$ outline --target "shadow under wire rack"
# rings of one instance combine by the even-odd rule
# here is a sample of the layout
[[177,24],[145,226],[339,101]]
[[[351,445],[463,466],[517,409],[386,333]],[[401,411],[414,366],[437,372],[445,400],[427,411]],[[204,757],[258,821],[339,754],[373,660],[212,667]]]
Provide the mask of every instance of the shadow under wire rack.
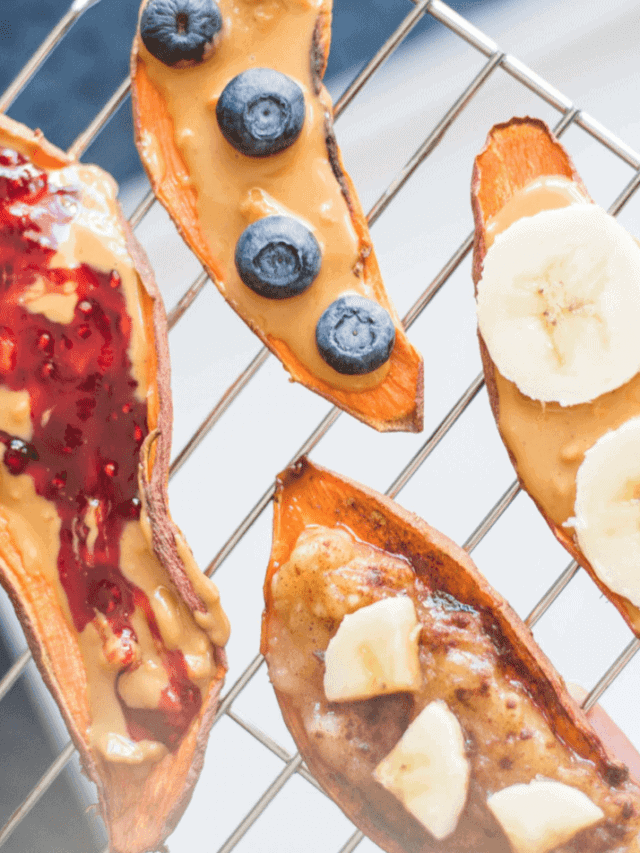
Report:
[[[139,188],[129,221],[150,254],[169,310],[178,450],[171,465],[171,510],[208,575],[215,575],[234,631],[229,650],[230,672],[212,732],[204,770],[192,802],[169,844],[173,853],[260,851],[346,853],[378,850],[325,797],[306,768],[278,714],[258,648],[262,582],[270,548],[270,504],[275,473],[302,454],[387,493],[473,551],[481,569],[527,621],[547,654],[567,678],[581,680],[588,691],[583,703],[587,710],[637,665],[629,666],[640,644],[574,561],[569,561],[518,487],[488,413],[475,343],[469,257],[472,246],[471,215],[466,198],[472,161],[492,123],[526,111],[546,119],[559,137],[566,134],[595,174],[593,144],[604,153],[607,188],[616,187],[607,209],[618,216],[640,186],[640,155],[557,89],[440,0],[407,0],[407,17],[335,101],[336,132],[348,165],[373,225],[390,209],[373,235],[390,294],[426,363],[425,431],[421,436],[377,435],[303,389],[289,384],[280,366],[234,316],[178,237],[150,191]],[[427,15],[447,31],[442,64],[423,47],[413,47],[399,74],[384,79],[393,104],[418,97],[413,91],[402,92],[403,79],[419,60],[433,89],[448,79],[422,127],[409,107],[405,109],[406,127],[379,149],[366,98],[392,55]],[[37,806],[75,756],[65,732],[56,756],[0,830],[0,847],[8,850],[21,822],[39,819]],[[101,0],[76,0],[0,99],[0,109],[6,112],[74,23]],[[79,159],[130,95],[127,78],[68,151]],[[397,259],[398,228],[412,232],[416,217],[424,231],[418,267]],[[23,641],[11,666],[0,678],[0,703],[33,666]],[[640,746],[640,730],[629,731],[632,693],[624,686],[606,707]],[[456,43],[466,51],[458,63],[448,66],[447,52]],[[104,849],[105,837],[91,817],[95,851]],[[413,176],[427,169],[426,160],[435,164],[418,191]],[[65,842],[51,839],[43,849],[66,851]],[[451,224],[437,230],[445,208],[452,209]],[[370,166],[362,166],[361,150],[374,148]],[[354,117],[343,138],[343,115]],[[428,195],[443,180],[444,195]]]

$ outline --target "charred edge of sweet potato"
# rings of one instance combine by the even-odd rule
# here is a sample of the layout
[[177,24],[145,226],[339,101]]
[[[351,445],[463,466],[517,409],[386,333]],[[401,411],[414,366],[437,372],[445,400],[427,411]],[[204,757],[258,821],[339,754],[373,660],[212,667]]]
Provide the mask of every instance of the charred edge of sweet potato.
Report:
[[[334,389],[332,396],[326,395],[331,400],[380,431],[402,430],[420,432],[423,428],[424,390],[424,367],[422,358],[408,340],[400,319],[386,292],[372,243],[368,226],[355,186],[345,168],[333,129],[333,118],[327,114],[325,125],[325,137],[328,158],[348,208],[359,241],[362,275],[372,286],[377,300],[390,313],[396,332],[396,339],[390,362],[390,371],[382,385],[375,389],[359,392],[357,398],[366,400],[370,396],[372,405],[363,407],[371,412],[368,418],[363,418],[349,407],[349,400],[355,395]],[[394,416],[401,408],[401,401],[414,398],[414,406],[399,418]],[[381,391],[388,384],[388,412],[386,413]],[[372,414],[377,409],[377,416]]]
[[[49,649],[41,643],[31,615],[25,603],[29,588],[11,584],[3,571],[0,578],[11,599],[26,636],[31,651],[46,684],[57,702],[87,775],[96,785],[113,853],[139,853],[155,851],[175,827],[190,799],[202,766],[209,731],[214,720],[218,697],[227,669],[224,649],[214,646],[217,670],[200,711],[176,751],[168,754],[158,764],[136,768],[111,763],[93,753],[82,735],[90,723],[85,672],[74,634],[70,630],[54,596],[47,614],[47,621],[55,620],[69,643],[63,664],[68,673],[64,678],[65,687],[78,681],[74,689],[63,689],[59,676],[61,664],[54,666],[49,656]],[[187,577],[175,543],[175,535],[179,532],[168,513],[167,492],[172,420],[169,355],[165,309],[147,258],[120,211],[119,223],[123,230],[128,250],[137,272],[145,326],[151,347],[148,363],[149,395],[148,414],[150,431],[158,430],[151,466],[143,465],[143,485],[152,528],[154,552],[167,571],[179,594],[193,611],[206,609]],[[45,139],[41,134],[0,115],[0,128],[27,145],[33,162],[44,169],[60,168],[75,162]],[[152,471],[150,479],[145,476],[148,466]]]
[[628,776],[626,767],[609,752],[592,729],[585,715],[567,691],[563,680],[541,650],[536,646],[530,631],[502,596],[494,590],[480,573],[466,552],[417,516],[370,489],[313,464],[304,457],[278,476],[274,501],[273,548],[264,585],[265,607],[261,647],[264,655],[272,602],[271,581],[279,566],[287,561],[301,532],[309,525],[345,526],[363,541],[390,553],[402,556],[409,560],[417,575],[429,588],[445,592],[482,613],[494,639],[507,654],[507,663],[517,667],[518,676],[546,716],[557,736],[580,755],[592,761],[610,786],[620,785]]
[[[327,109],[324,126],[327,155],[332,171],[347,205],[351,219],[359,241],[360,251],[360,260],[362,265],[373,252],[368,226],[354,185],[346,171],[333,129],[333,114]],[[330,102],[328,93],[323,86],[323,78],[329,56],[331,32],[332,4],[331,0],[325,0],[316,20],[311,51],[311,72],[314,91],[317,96]],[[378,299],[382,295],[382,303],[389,309],[388,299],[382,283],[378,267],[372,269],[372,283]],[[392,307],[391,312],[395,325],[399,325]]]
[[[472,180],[471,196],[475,227],[473,259],[473,278],[475,291],[482,274],[484,257],[486,253],[484,231],[486,222],[501,209],[516,191],[542,175],[562,175],[577,184],[586,198],[590,198],[587,190],[567,152],[542,120],[518,117],[494,126],[489,133],[484,148],[475,159]],[[572,537],[549,517],[534,497],[530,496],[557,540],[590,576],[605,596],[613,603],[636,636],[640,637],[640,610],[627,599],[609,589],[600,579]],[[478,329],[478,336],[486,386],[493,415],[521,486],[528,493],[527,485],[520,475],[515,458],[500,429],[500,404],[495,375],[496,367]]]
[[[141,289],[142,308],[149,340],[154,342],[154,348],[147,363],[149,384],[148,424],[149,434],[142,456],[149,455],[140,465],[147,510],[151,521],[155,554],[168,571],[181,596],[192,610],[206,611],[205,605],[196,594],[184,571],[175,543],[175,536],[179,531],[170,517],[168,506],[168,475],[170,460],[173,412],[171,389],[170,359],[165,308],[146,255],[135,238],[127,222],[121,217],[121,224],[127,240],[127,248],[137,271]],[[147,470],[151,471],[151,476],[147,478]]]
[[[346,201],[361,248],[362,274],[370,280],[377,299],[390,313],[396,329],[396,339],[387,376],[376,388],[358,392],[338,390],[312,374],[299,360],[284,342],[267,334],[243,317],[235,305],[231,306],[274,355],[279,358],[293,379],[378,431],[404,431],[419,432],[423,429],[424,371],[422,358],[409,342],[399,319],[387,296],[372,247],[368,227],[353,184],[344,168],[329,120],[325,131],[328,158]],[[135,141],[154,192],[169,214],[183,239],[199,257],[215,285],[224,279],[223,272],[206,243],[198,222],[195,191],[188,183],[188,170],[174,143],[173,124],[160,93],[153,85],[138,54],[139,32],[134,41],[131,62],[132,94]],[[310,53],[313,86],[318,97],[322,91],[322,79],[328,56],[330,38],[331,2],[325,1],[318,15]],[[151,138],[160,150],[165,168],[155,159],[144,154]]]
[[331,0],[324,0],[323,6],[319,10],[313,34],[310,58],[311,77],[315,96],[319,95],[322,89],[322,82],[326,69],[330,47],[331,34],[332,6]]
[[[104,808],[109,818],[114,853],[136,853],[143,850],[154,851],[174,829],[187,806],[202,768],[209,732],[214,720],[218,698],[227,669],[225,651],[214,645],[217,670],[200,710],[175,752],[169,753],[146,774],[143,790],[132,800],[127,791],[131,770],[101,760],[103,774],[111,783],[105,792]],[[127,241],[127,247],[136,267],[141,288],[142,309],[150,340],[155,345],[148,366],[151,395],[149,410],[149,430],[157,430],[156,439],[146,442],[141,454],[155,452],[149,463],[141,462],[140,468],[146,508],[151,526],[153,550],[160,563],[167,571],[179,594],[192,610],[206,611],[206,607],[197,594],[187,576],[174,539],[180,532],[169,515],[167,487],[170,459],[172,424],[172,406],[169,351],[165,308],[147,258],[125,220],[121,216],[121,222]],[[149,803],[155,804],[153,809],[148,808]]]

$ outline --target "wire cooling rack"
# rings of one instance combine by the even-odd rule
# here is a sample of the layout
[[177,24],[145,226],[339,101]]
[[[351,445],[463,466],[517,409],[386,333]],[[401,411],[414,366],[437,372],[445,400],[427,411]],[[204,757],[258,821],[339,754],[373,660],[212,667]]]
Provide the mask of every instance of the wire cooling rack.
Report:
[[[393,271],[386,284],[398,306],[407,301],[403,322],[424,356],[427,376],[427,425],[422,436],[377,436],[301,388],[288,385],[277,363],[234,318],[200,269],[186,288],[160,283],[170,309],[168,317],[175,368],[176,432],[183,437],[171,466],[171,498],[175,516],[209,576],[215,575],[232,621],[233,636],[229,649],[231,671],[215,721],[203,774],[190,807],[170,843],[172,851],[262,851],[347,853],[377,849],[331,805],[307,770],[277,714],[258,647],[261,585],[269,550],[273,474],[304,453],[395,497],[409,485],[401,500],[437,526],[438,503],[453,500],[449,533],[482,558],[479,565],[536,630],[546,618],[553,627],[541,635],[555,640],[542,645],[556,663],[574,625],[580,626],[574,646],[593,635],[595,644],[619,643],[608,664],[591,677],[583,707],[589,710],[622,673],[640,646],[574,561],[569,562],[544,525],[531,514],[527,529],[542,547],[537,563],[528,556],[537,545],[514,541],[520,516],[529,512],[528,500],[520,492],[492,430],[486,444],[475,445],[465,425],[475,407],[484,406],[482,374],[461,385],[454,352],[429,349],[433,326],[439,324],[443,293],[472,292],[467,266],[473,237],[457,226],[456,247],[444,262],[399,294]],[[621,181],[608,210],[617,216],[640,186],[640,154],[440,0],[407,0],[407,15],[398,28],[335,102],[335,116],[358,111],[363,87],[375,86],[376,73],[427,14],[470,49],[462,84],[429,133],[417,129],[423,140],[374,200],[367,217],[372,227],[431,154],[437,172],[443,165],[438,156],[479,97],[496,100],[490,89],[500,75],[510,78],[529,110],[550,120],[557,136],[580,129],[607,154],[612,183],[622,174],[615,161],[633,174]],[[0,99],[0,110],[6,111],[73,25],[97,0],[76,0]],[[0,832],[1,848],[70,761],[75,749],[69,741]],[[127,78],[69,150],[79,159],[129,95]],[[148,191],[129,218],[144,245],[147,238],[154,256],[154,218],[164,216]],[[0,679],[0,702],[23,674],[31,658],[27,649]],[[176,249],[178,258],[160,254],[160,262],[181,269],[181,278],[197,267],[185,249]],[[488,484],[468,460],[485,456],[499,470]],[[221,328],[230,324],[237,348],[215,348]],[[482,141],[493,120],[480,111],[477,138]],[[437,462],[440,448],[449,444],[457,461]],[[490,566],[499,553],[508,570],[493,577]],[[615,708],[629,707],[632,696],[625,695]],[[479,69],[471,80],[464,78],[475,64]],[[444,378],[444,384],[432,383],[431,374]],[[384,245],[384,229],[373,237]],[[320,824],[332,825],[325,839]],[[471,160],[459,166],[470,175]],[[587,653],[601,660],[587,641]],[[552,568],[535,570],[545,560]],[[469,220],[468,207],[459,222]]]

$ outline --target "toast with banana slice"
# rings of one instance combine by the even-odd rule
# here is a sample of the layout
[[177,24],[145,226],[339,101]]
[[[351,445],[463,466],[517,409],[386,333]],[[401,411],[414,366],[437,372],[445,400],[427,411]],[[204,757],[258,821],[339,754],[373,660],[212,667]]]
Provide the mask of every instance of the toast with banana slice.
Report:
[[388,853],[630,853],[640,850],[640,788],[607,751],[520,619],[478,572],[468,555],[451,541],[385,497],[302,459],[277,478],[272,551],[265,582],[262,648],[282,714],[310,771],[351,820]]
[[636,635],[640,636],[640,398],[640,246],[612,217],[592,202],[567,153],[541,120],[516,118],[494,127],[474,165],[472,188],[475,233],[473,275],[476,288],[479,337],[485,377],[493,414],[523,488],[531,495],[553,532],[619,610]]
[[387,295],[372,246],[367,223],[353,185],[344,168],[332,129],[332,104],[322,81],[330,45],[331,0],[144,0],[132,58],[132,90],[136,143],[155,192],[229,304],[282,362],[291,377],[379,431],[422,430],[423,365]]

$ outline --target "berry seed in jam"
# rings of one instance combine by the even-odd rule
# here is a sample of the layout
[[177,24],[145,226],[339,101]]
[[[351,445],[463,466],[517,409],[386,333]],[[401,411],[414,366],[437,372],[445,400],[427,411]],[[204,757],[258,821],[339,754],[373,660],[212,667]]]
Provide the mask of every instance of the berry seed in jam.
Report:
[[[55,475],[51,480],[51,484],[52,488],[58,490],[62,490],[66,484],[67,472],[62,472]],[[49,497],[49,495],[46,496]]]
[[141,499],[137,496],[135,496],[128,501],[124,501],[117,506],[116,510],[122,518],[130,520],[135,520],[139,519],[141,510]]
[[41,367],[40,374],[43,379],[49,379],[55,375],[56,371],[56,365],[51,361],[45,361]]
[[10,473],[15,476],[22,474],[25,470],[29,462],[38,460],[38,453],[34,447],[19,438],[8,438],[1,440],[7,444],[4,456],[4,462]]
[[106,579],[102,579],[91,592],[90,599],[93,606],[103,614],[108,615],[114,612],[122,603],[122,593],[117,584]]
[[53,355],[53,337],[47,332],[43,331],[39,333],[37,340],[37,348],[43,352],[50,357]]
[[[125,524],[139,518],[138,471],[139,448],[148,432],[145,403],[137,399],[128,351],[131,327],[119,274],[114,270],[103,272],[85,264],[69,269],[51,269],[49,265],[57,249],[57,225],[69,222],[79,201],[74,189],[49,189],[47,176],[15,151],[0,148],[0,383],[13,391],[29,391],[33,432],[30,443],[0,431],[5,466],[11,475],[30,474],[38,494],[55,504],[61,523],[57,569],[77,632],[81,632],[102,613],[120,644],[119,667],[136,666],[136,633],[130,620],[136,607],[145,614],[156,652],[169,675],[168,695],[157,710],[140,713],[122,705],[131,738],[159,740],[170,748],[175,747],[201,706],[200,690],[189,679],[183,654],[165,647],[147,596],[123,575],[119,567],[121,537]],[[26,310],[20,298],[36,284],[44,282],[46,292],[78,295],[73,319],[67,326]]]

